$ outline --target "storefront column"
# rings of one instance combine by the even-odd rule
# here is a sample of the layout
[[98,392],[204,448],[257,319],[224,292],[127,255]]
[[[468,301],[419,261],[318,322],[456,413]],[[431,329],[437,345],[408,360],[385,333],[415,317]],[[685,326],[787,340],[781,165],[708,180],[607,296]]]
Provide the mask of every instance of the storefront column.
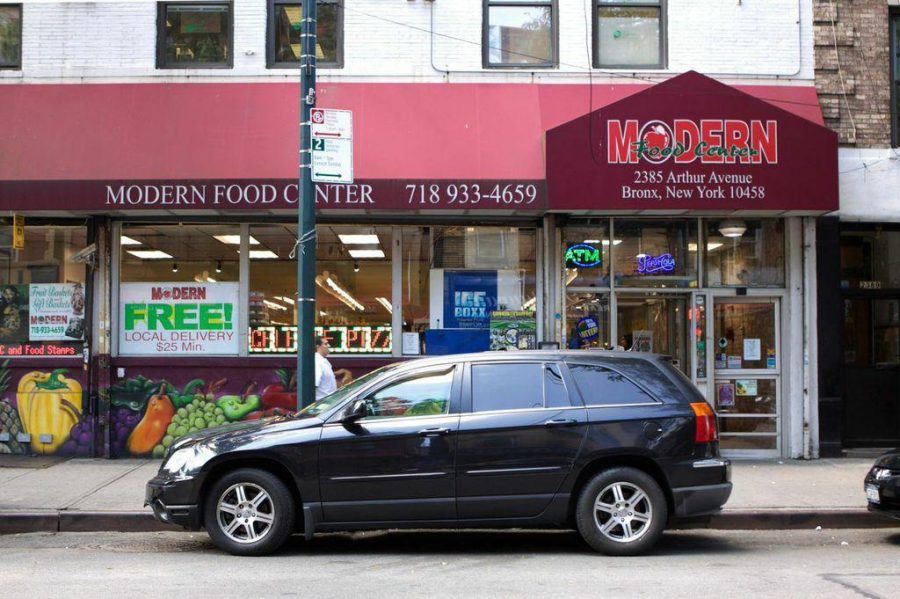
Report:
[[815,289],[815,220],[811,218],[791,217],[786,222],[788,257],[788,287],[787,308],[783,317],[784,328],[788,333],[784,348],[787,354],[785,362],[786,370],[783,377],[784,416],[787,435],[785,457],[809,459],[818,456],[817,395],[817,373],[815,364],[817,356]]
[[804,410],[806,438],[804,440],[804,458],[809,459],[819,458],[818,393],[818,319],[817,304],[816,219],[812,217],[803,217],[804,239],[803,247],[804,267],[804,360]]
[[111,338],[112,308],[111,304],[114,256],[113,251],[119,247],[120,229],[113,229],[107,219],[97,219],[95,226],[96,266],[92,274],[92,312],[94,320],[91,330],[90,365],[88,374],[91,393],[97,397],[96,402],[91,398],[91,404],[96,406],[94,416],[94,445],[93,452],[95,457],[110,458],[110,399],[107,393],[98,393],[102,389],[108,389],[111,385]]
[[543,265],[541,276],[542,305],[539,311],[543,320],[543,334],[538,341],[561,342],[562,338],[561,330],[564,320],[564,307],[562,299],[565,295],[565,289],[562,289],[563,279],[561,267],[562,261],[560,253],[560,232],[558,228],[556,215],[548,214],[544,216],[541,232],[543,249]]

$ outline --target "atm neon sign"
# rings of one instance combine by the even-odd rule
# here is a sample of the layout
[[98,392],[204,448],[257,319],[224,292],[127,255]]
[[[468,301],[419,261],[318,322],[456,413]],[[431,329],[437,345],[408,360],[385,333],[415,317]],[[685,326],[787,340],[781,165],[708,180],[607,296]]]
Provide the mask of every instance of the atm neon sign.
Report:
[[575,244],[566,249],[565,256],[565,264],[567,268],[592,268],[600,265],[602,261],[600,249],[587,244]]

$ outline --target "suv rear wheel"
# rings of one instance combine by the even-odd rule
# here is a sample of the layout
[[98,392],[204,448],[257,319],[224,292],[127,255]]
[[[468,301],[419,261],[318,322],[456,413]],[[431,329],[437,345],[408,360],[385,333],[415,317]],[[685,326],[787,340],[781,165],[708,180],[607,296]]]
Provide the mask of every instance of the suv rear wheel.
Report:
[[273,552],[281,546],[293,529],[295,510],[293,499],[289,490],[279,478],[268,472],[262,470],[243,468],[228,473],[215,482],[207,495],[204,510],[204,520],[207,531],[216,546],[232,555],[265,555]]
[[609,555],[635,555],[649,550],[660,538],[667,520],[667,504],[662,489],[650,475],[638,469],[627,467],[617,467],[597,473],[584,487],[578,499],[576,510],[577,527],[585,541],[596,550]]

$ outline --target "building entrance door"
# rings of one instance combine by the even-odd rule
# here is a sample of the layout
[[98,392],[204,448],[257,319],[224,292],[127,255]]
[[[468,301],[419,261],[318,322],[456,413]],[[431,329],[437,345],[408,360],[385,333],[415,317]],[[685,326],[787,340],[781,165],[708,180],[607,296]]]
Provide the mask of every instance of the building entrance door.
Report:
[[765,456],[779,454],[781,422],[779,400],[781,380],[780,329],[779,299],[775,298],[738,298],[732,296],[714,298],[708,353],[712,354],[714,379],[711,402],[719,418],[720,444],[723,452],[739,451],[742,456],[750,453]]
[[843,334],[844,366],[842,378],[844,404],[844,447],[884,447],[900,445],[900,297],[883,297],[878,299],[866,298],[844,298]]

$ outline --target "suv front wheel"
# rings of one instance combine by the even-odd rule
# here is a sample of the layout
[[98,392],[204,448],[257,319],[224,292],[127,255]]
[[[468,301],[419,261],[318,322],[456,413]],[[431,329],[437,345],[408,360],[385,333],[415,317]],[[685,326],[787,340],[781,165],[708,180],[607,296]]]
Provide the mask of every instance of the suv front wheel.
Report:
[[263,555],[271,553],[278,549],[292,532],[294,523],[295,509],[290,491],[279,478],[264,470],[242,468],[225,474],[213,484],[206,498],[204,513],[204,523],[209,535],[216,546],[232,555]]
[[649,550],[660,538],[667,520],[667,504],[662,489],[652,477],[643,471],[628,467],[616,467],[598,473],[584,487],[578,499],[576,510],[576,518],[578,530],[587,543],[600,552],[615,556],[635,555]]

